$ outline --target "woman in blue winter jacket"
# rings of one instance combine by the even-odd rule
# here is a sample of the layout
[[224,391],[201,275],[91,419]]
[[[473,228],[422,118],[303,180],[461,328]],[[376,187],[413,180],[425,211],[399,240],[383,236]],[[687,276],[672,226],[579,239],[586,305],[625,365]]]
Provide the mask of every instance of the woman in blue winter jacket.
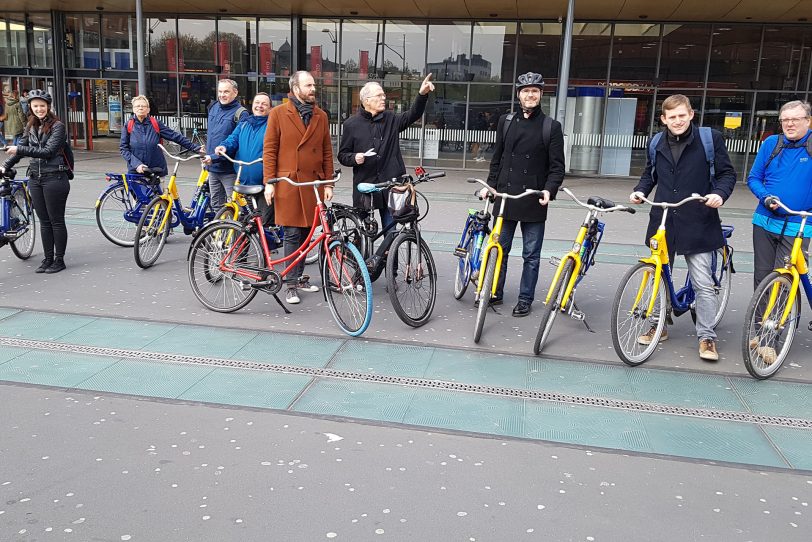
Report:
[[160,176],[168,175],[167,164],[164,154],[156,145],[164,139],[174,142],[191,151],[205,154],[205,148],[194,144],[181,134],[169,128],[161,122],[149,115],[150,107],[148,99],[142,95],[132,98],[133,117],[126,123],[122,132],[120,144],[120,153],[128,165],[128,173],[144,173],[146,169],[161,168]]
[[[271,108],[271,101],[268,94],[261,92],[254,97],[252,104],[252,115],[238,125],[225,141],[219,146],[215,148],[215,155],[227,155],[237,160],[249,162],[261,157],[263,153],[263,144],[268,118]],[[250,166],[243,166],[240,176],[240,184],[247,185],[263,185],[263,166],[261,162]],[[273,224],[273,208],[268,206],[264,197],[257,197],[256,202],[262,213],[263,224]],[[234,169],[236,174],[239,166],[235,164]]]

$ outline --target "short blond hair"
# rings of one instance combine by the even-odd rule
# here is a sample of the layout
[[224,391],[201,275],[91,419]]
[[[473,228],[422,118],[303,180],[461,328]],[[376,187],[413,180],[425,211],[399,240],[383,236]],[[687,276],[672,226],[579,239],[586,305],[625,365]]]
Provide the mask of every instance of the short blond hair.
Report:
[[676,94],[670,96],[663,101],[662,106],[662,114],[665,115],[666,111],[673,110],[681,106],[685,106],[689,112],[693,110],[691,104],[690,99],[686,96],[682,94]]
[[145,102],[148,107],[152,107],[148,99],[145,95],[138,95],[134,97],[133,97],[131,101],[131,104],[133,104],[137,101],[141,101]]

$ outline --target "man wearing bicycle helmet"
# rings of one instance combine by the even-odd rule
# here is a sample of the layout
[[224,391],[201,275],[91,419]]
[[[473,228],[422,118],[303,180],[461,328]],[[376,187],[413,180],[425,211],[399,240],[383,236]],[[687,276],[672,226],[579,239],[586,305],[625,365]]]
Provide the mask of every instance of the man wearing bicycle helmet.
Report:
[[[694,201],[670,211],[666,220],[666,242],[670,252],[669,258],[672,262],[675,254],[684,254],[696,296],[696,331],[699,342],[699,357],[706,361],[718,361],[715,332],[712,325],[716,312],[716,298],[711,270],[712,253],[725,244],[718,209],[731,194],[735,186],[736,176],[721,133],[711,129],[703,135],[700,128],[692,123],[694,113],[689,99],[681,93],[667,97],[663,102],[661,120],[665,129],[654,146],[653,155],[649,153],[646,167],[630,198],[631,203],[642,203],[640,195],[646,196],[657,186],[653,201],[675,203],[695,193],[708,196],[705,202]],[[645,243],[655,234],[662,220],[662,208],[654,207],[651,211]],[[640,344],[649,345],[656,331],[656,324],[649,331],[637,339]],[[707,144],[713,146],[713,162],[709,161],[704,140],[710,138]],[[659,341],[667,340],[668,334],[664,327]],[[656,162],[655,169],[652,156]]]
[[[541,74],[529,72],[519,76],[516,86],[520,109],[517,113],[502,115],[498,120],[496,142],[487,183],[498,191],[517,195],[529,189],[542,191],[544,195],[541,199],[527,198],[507,201],[504,215],[503,228],[499,241],[503,248],[504,253],[495,297],[491,298],[491,304],[501,304],[506,276],[508,259],[517,225],[521,223],[523,246],[522,252],[523,266],[520,282],[518,301],[513,310],[513,317],[524,317],[530,313],[538,279],[540,256],[544,235],[548,201],[554,199],[562,183],[565,169],[563,132],[561,124],[543,113],[540,104],[544,83]],[[483,189],[482,197],[487,196],[487,189]]]

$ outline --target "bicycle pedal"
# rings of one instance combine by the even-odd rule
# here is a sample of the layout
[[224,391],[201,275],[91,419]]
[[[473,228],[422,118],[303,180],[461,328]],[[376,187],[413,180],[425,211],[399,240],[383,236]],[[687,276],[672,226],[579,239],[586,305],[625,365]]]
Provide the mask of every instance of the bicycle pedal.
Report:
[[561,258],[556,256],[551,256],[549,260],[550,265],[557,267],[559,266],[561,262]]
[[584,321],[586,319],[586,315],[582,311],[575,309],[574,308],[570,314],[570,317],[574,320],[580,321]]
[[458,247],[454,249],[454,255],[461,258],[464,258],[468,253],[467,249]]
[[251,290],[252,286],[253,286],[251,282],[247,281],[240,281],[240,288],[242,291],[246,291]]

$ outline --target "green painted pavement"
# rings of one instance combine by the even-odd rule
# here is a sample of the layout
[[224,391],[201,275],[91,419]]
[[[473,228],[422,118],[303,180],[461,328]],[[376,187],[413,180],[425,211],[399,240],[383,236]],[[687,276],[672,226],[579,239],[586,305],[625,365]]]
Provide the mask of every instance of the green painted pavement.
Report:
[[[508,396],[276,372],[81,354],[0,345],[0,380],[126,394],[285,410],[542,440],[587,446],[747,464],[812,470],[812,430],[552,402]],[[812,419],[812,385],[642,368],[602,363],[578,362],[431,347],[194,326],[0,309],[0,336],[72,344],[233,359],[258,363],[320,368],[351,373],[421,379],[694,408]]]

